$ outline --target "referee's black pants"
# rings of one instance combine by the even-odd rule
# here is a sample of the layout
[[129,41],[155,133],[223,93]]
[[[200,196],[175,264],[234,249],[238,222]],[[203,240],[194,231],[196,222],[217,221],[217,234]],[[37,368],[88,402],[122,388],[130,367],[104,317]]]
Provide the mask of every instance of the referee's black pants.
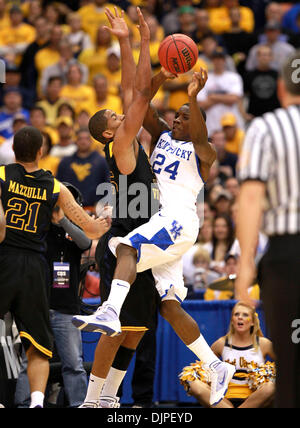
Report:
[[288,235],[278,236],[270,238],[270,244],[269,249],[261,261],[259,268],[259,279],[267,325],[276,355],[276,364],[277,370],[275,408],[300,408],[300,234],[297,235]]

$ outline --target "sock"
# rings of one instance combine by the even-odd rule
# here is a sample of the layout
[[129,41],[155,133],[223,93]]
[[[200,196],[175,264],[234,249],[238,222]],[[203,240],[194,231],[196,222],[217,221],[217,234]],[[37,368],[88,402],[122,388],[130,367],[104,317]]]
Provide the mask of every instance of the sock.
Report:
[[90,375],[87,393],[86,395],[85,402],[95,400],[99,400],[103,386],[104,385],[105,379],[95,376],[91,373]]
[[116,369],[112,367],[111,367],[101,393],[101,397],[116,397],[118,392],[118,390],[124,378],[127,371],[124,371]]
[[130,289],[130,284],[127,282],[122,280],[114,279],[112,282],[111,286],[111,290],[108,299],[105,303],[109,304],[114,307],[118,315],[119,316],[123,304]]
[[31,393],[31,399],[30,408],[33,408],[37,406],[41,406],[43,409],[44,403],[44,394],[40,391],[33,391],[35,392]]
[[204,363],[209,365],[214,362],[220,361],[219,359],[213,352],[207,343],[202,335],[200,335],[198,339],[188,346],[189,349]]

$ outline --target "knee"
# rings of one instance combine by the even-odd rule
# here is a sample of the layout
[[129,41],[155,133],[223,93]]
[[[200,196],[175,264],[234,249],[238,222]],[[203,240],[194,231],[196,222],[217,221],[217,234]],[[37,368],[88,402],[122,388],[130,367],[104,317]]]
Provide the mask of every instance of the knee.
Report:
[[163,301],[160,306],[160,313],[163,318],[167,321],[169,322],[176,317],[177,317],[179,312],[181,308],[179,303],[177,301],[169,300],[165,300],[167,301]]
[[264,398],[267,399],[271,399],[274,397],[275,393],[275,383],[273,382],[268,382],[261,385],[261,387],[259,389],[261,394],[263,394]]
[[135,264],[137,261],[137,250],[134,248],[124,244],[119,244],[116,250],[116,254],[117,258],[124,257],[131,259]]

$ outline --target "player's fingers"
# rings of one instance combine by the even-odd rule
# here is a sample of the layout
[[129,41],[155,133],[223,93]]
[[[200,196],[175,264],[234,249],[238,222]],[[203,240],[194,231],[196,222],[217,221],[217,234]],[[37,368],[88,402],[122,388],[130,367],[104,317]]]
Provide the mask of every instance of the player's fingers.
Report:
[[109,20],[113,20],[114,19],[114,15],[111,13],[110,9],[106,8],[105,9],[105,13]]
[[115,15],[118,19],[120,17],[117,9],[115,5],[114,7]]

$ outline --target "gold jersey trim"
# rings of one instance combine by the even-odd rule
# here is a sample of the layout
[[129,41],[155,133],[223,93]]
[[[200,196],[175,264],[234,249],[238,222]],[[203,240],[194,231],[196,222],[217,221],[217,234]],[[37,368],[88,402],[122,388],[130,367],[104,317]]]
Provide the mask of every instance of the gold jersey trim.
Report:
[[35,348],[36,348],[41,352],[47,356],[47,357],[52,358],[52,351],[49,350],[40,345],[34,340],[32,336],[27,333],[28,332],[21,331],[20,333],[20,337],[23,337],[29,340]]

